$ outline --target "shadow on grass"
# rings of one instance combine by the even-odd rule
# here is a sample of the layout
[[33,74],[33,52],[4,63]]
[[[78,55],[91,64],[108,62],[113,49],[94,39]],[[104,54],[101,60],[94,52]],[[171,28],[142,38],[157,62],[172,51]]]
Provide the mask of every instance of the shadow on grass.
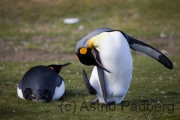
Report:
[[87,89],[67,89],[64,94],[58,101],[70,101],[75,99],[73,98],[78,98],[76,99],[80,98],[78,99],[83,98],[90,95],[88,93],[86,90]]

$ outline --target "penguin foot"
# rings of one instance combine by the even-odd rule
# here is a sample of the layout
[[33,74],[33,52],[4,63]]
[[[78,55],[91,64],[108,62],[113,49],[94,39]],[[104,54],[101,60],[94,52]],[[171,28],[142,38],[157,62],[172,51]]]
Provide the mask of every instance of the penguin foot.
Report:
[[89,103],[93,105],[99,103],[99,99],[97,98],[95,99],[91,102]]
[[108,106],[115,105],[115,101],[111,101],[113,102],[108,102],[104,104],[102,105],[106,107]]
[[84,82],[85,84],[86,89],[88,90],[89,94],[93,95],[97,94],[97,92],[91,85],[89,81],[86,73],[84,69],[83,69],[82,73]]

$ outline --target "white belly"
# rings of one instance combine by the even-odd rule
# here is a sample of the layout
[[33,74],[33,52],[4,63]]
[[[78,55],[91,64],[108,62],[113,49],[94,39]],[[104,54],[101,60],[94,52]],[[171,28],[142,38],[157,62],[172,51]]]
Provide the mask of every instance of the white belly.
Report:
[[[99,52],[102,64],[105,68],[111,72],[111,73],[104,71],[104,75],[106,86],[107,98],[108,96],[107,102],[110,102],[115,101],[116,103],[117,104],[121,102],[125,96],[127,92],[130,85],[131,80],[132,76],[132,58],[130,49],[129,45],[127,41],[124,37],[120,32],[111,32],[107,33],[103,33],[101,34],[103,39],[96,42],[95,43],[96,48]],[[104,103],[104,99],[103,99],[101,87],[100,85],[96,67],[94,67],[90,80],[91,85],[95,88],[97,92],[97,96],[99,100],[99,102]]]
[[56,87],[55,90],[52,101],[58,100],[64,93],[65,91],[65,85],[63,80],[62,83],[60,86],[61,87]]
[[19,98],[24,99],[22,91],[18,86],[17,84],[17,93]]

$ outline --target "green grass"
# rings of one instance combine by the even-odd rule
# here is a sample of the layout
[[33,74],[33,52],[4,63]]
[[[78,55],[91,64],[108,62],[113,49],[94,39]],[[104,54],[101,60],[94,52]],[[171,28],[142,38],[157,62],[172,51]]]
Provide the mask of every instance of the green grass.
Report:
[[[179,56],[175,56],[170,59],[174,62],[174,70],[169,70],[152,59],[145,56],[134,56],[134,62],[133,77],[129,91],[124,100],[123,99],[124,103],[116,106],[111,106],[111,108],[107,108],[96,105],[97,106],[90,106],[89,102],[96,97],[88,94],[83,83],[81,72],[82,66],[86,70],[89,77],[91,72],[92,67],[86,67],[82,65],[76,61],[69,61],[73,63],[67,67],[63,69],[60,75],[64,78],[66,86],[66,91],[64,96],[59,100],[54,102],[44,103],[38,103],[30,101],[26,101],[21,99],[17,97],[16,89],[16,85],[20,80],[26,71],[33,66],[41,64],[46,65],[53,63],[57,63],[57,61],[52,62],[33,62],[17,63],[13,62],[9,63],[0,63],[1,70],[0,73],[0,99],[0,112],[1,114],[0,119],[66,119],[87,119],[91,117],[93,119],[142,119],[140,120],[149,119],[179,119],[180,105],[179,88],[180,90],[179,77],[180,77]],[[147,102],[154,105],[152,109],[150,105],[147,111]],[[143,107],[144,101],[146,102],[144,109]],[[127,101],[130,104],[127,107]],[[58,64],[65,63],[63,61]]]
[[[64,0],[55,1],[45,0],[30,0],[32,1],[24,0],[15,1],[13,0],[6,1],[0,1],[0,38],[4,40],[11,40],[18,45],[22,41],[26,41],[29,43],[24,49],[31,49],[33,45],[33,47],[38,49],[39,44],[45,44],[44,43],[45,40],[41,40],[40,43],[33,42],[32,39],[35,36],[42,36],[50,38],[53,37],[57,37],[59,41],[51,41],[50,47],[57,47],[57,42],[62,44],[58,44],[59,51],[66,52],[73,52],[74,48],[71,46],[75,46],[78,40],[93,30],[100,27],[109,27],[115,29],[119,29],[137,38],[158,38],[160,33],[164,33],[170,38],[176,38],[180,37],[180,33],[179,30],[180,26],[179,22],[180,16],[180,9],[179,11],[180,4],[177,0],[173,0],[170,5],[167,1],[161,0],[153,0],[149,1],[139,0],[130,0],[126,2],[122,1],[112,0],[109,2],[105,0],[99,1],[95,0],[89,1],[87,0],[83,2],[80,0],[73,1],[71,0],[62,1]],[[80,22],[72,25],[68,25],[63,23],[64,18],[75,17],[80,18]],[[80,25],[84,26],[84,30],[79,30],[78,28]],[[39,42],[39,37],[35,40]]]
[[[126,2],[122,0],[113,0],[109,1],[105,0],[100,1],[96,0],[75,0],[52,0],[0,0],[0,44],[5,51],[26,50],[38,50],[47,51],[50,53],[74,53],[76,44],[80,39],[93,30],[100,27],[108,27],[121,30],[136,38],[141,38],[142,41],[147,39],[148,43],[158,48],[170,51],[167,55],[172,61],[174,65],[174,70],[169,70],[154,60],[146,56],[133,54],[134,61],[133,78],[128,93],[124,99],[124,103],[129,103],[128,107],[121,107],[128,104],[117,105],[106,109],[99,106],[90,106],[88,103],[96,97],[89,95],[84,86],[81,73],[81,68],[84,68],[90,77],[92,67],[84,66],[75,60],[63,61],[47,61],[42,58],[42,61],[12,62],[0,62],[0,119],[4,120],[31,119],[45,120],[48,119],[72,119],[76,120],[83,119],[131,119],[135,120],[154,119],[179,120],[180,106],[180,58],[179,53],[177,54],[173,53],[173,51],[179,51],[180,45],[179,41],[180,35],[180,26],[179,22],[180,18],[180,2],[177,0],[172,0],[171,3],[163,0],[127,0]],[[63,97],[58,101],[46,103],[39,103],[23,100],[17,97],[16,86],[23,76],[26,71],[32,67],[41,64],[46,65],[54,63],[61,63],[71,62],[72,64],[63,69],[60,75],[64,78],[66,86],[66,91]],[[80,19],[80,22],[72,25],[64,24],[63,20],[70,17],[76,17]],[[154,105],[152,111],[143,110],[143,104],[145,101]],[[168,36],[160,42],[150,41],[154,39],[158,41],[160,32]],[[77,29],[80,25],[84,26],[83,30]],[[154,109],[156,104],[159,109]],[[2,51],[0,47],[0,56]],[[166,43],[170,40],[170,44]]]

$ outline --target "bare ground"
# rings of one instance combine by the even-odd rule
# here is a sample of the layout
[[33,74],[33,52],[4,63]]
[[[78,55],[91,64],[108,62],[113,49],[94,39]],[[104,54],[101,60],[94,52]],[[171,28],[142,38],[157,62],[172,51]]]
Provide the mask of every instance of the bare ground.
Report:
[[73,53],[53,53],[46,50],[32,49],[14,49],[11,47],[9,47],[9,43],[7,42],[3,42],[5,41],[1,42],[0,40],[0,62],[8,62],[6,61],[15,62],[21,62],[38,61],[53,61],[70,60],[75,60],[76,58],[75,54]]
[[[5,62],[9,61],[16,62],[21,62],[38,61],[53,61],[70,60],[75,60],[76,58],[75,53],[52,53],[46,50],[25,50],[21,49],[17,50],[11,49],[7,49],[8,45],[11,45],[7,42],[2,40],[0,42],[0,62]],[[175,54],[179,54],[180,52],[180,41],[179,39],[161,38],[156,38],[158,39],[154,39],[144,40],[144,42],[148,43],[152,43],[152,45],[156,45],[155,48],[156,48],[165,54],[165,55],[170,56]],[[133,53],[140,55],[142,55],[135,52]]]
[[12,61],[15,62],[21,62],[36,61],[48,61],[53,60],[51,61],[64,60],[74,60],[75,58],[75,54],[71,54],[69,53],[67,54],[63,53],[57,54],[59,53],[54,54],[38,50],[22,50],[18,51],[3,51],[2,55],[0,59],[0,62]]

